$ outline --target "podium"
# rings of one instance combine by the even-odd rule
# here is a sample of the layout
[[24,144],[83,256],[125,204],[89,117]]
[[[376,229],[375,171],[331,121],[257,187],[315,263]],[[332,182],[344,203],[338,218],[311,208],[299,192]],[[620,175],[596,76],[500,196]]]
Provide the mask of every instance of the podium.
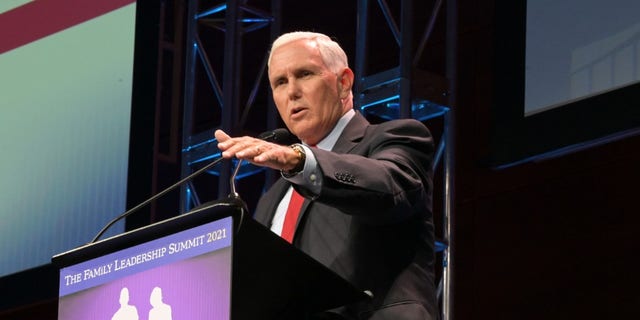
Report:
[[[148,294],[152,286],[163,286],[163,302],[171,306],[174,318],[179,318],[178,312],[190,319],[231,319],[236,320],[255,319],[304,319],[315,313],[368,299],[366,294],[329,269],[276,235],[251,217],[240,199],[232,198],[203,205],[188,213],[71,250],[53,257],[52,262],[60,271],[59,320],[81,318],[83,314],[104,314],[110,318],[122,302],[124,287],[128,290],[125,303],[135,306],[142,319],[146,319],[146,313],[155,304]],[[116,296],[115,289],[120,290],[120,297]]]

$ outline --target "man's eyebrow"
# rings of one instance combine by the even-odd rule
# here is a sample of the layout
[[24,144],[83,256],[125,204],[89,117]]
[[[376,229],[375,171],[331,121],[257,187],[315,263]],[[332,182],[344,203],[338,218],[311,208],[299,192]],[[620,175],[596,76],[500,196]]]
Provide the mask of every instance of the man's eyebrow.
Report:
[[281,75],[277,75],[279,76],[274,76],[273,78],[269,78],[269,83],[271,84],[275,84],[284,79],[286,79],[287,78]]

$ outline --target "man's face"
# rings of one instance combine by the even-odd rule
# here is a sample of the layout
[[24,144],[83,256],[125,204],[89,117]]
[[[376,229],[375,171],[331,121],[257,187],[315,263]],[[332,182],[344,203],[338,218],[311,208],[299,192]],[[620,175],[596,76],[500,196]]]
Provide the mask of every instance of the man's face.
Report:
[[272,54],[269,71],[269,78],[274,100],[281,117],[291,132],[307,144],[314,145],[327,135],[341,117],[347,111],[341,100],[348,98],[348,91],[337,75],[326,67],[315,42],[304,40],[298,40],[286,44],[276,49]]

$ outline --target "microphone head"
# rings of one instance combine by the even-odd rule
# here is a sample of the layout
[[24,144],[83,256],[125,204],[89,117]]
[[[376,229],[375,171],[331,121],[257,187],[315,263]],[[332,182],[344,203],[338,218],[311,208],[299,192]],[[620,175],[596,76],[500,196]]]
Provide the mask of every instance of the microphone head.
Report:
[[266,141],[282,145],[288,145],[293,144],[299,142],[299,140],[285,128],[276,129],[264,132],[257,137]]

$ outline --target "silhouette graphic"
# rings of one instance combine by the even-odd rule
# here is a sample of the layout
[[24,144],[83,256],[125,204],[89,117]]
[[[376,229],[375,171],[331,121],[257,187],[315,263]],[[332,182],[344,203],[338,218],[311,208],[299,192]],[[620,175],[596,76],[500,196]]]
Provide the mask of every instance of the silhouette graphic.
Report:
[[166,304],[162,301],[162,289],[156,286],[152,291],[150,297],[150,303],[153,307],[149,312],[149,320],[172,320],[172,310],[170,305]]
[[116,312],[111,319],[114,320],[138,320],[139,318],[137,310],[135,306],[129,304],[129,291],[127,287],[123,287],[121,290],[119,299],[120,307]]

